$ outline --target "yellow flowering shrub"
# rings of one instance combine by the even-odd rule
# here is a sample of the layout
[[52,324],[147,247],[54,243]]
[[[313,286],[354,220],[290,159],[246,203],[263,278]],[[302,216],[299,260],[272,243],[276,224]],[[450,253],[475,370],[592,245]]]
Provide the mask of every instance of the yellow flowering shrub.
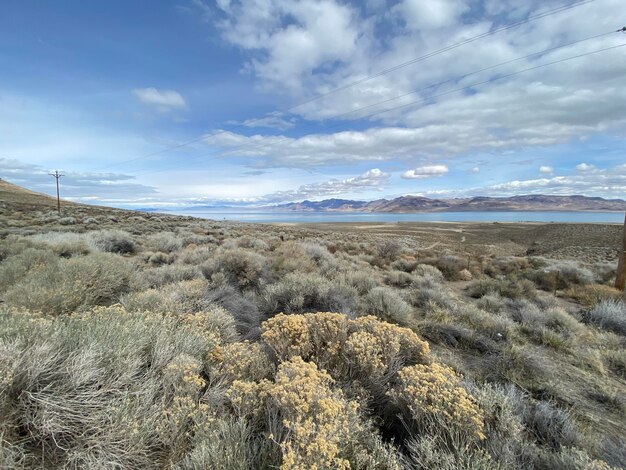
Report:
[[341,390],[330,388],[334,382],[329,374],[299,357],[295,357],[279,366],[274,383],[266,380],[257,383],[248,381],[234,381],[227,394],[235,408],[240,414],[250,416],[256,414],[261,407],[268,413],[277,413],[286,432],[280,433],[283,437],[279,444],[282,454],[282,462],[281,469],[336,469],[349,468],[349,462],[341,456],[341,448],[361,428],[358,405],[355,401],[346,400]]
[[247,341],[233,343],[214,349],[210,354],[209,360],[213,363],[217,365],[218,370],[223,373],[229,378],[233,380],[251,380],[255,381],[260,380],[268,376],[272,371],[273,367],[261,344]]
[[429,427],[433,424],[440,426],[444,429],[458,430],[480,440],[485,439],[483,414],[473,398],[465,389],[460,386],[460,377],[452,368],[434,363],[429,365],[420,364],[403,368],[398,372],[399,384],[388,393],[399,404],[407,408],[412,419],[419,424]]
[[313,361],[320,367],[327,369],[336,379],[351,374],[380,376],[386,373],[393,364],[401,360],[405,363],[422,363],[428,361],[429,345],[409,329],[381,321],[372,316],[361,317],[354,320],[348,319],[345,315],[334,313],[311,313],[298,315],[277,315],[262,324],[262,338],[276,354],[280,361],[296,356]]
[[182,390],[193,396],[202,389],[206,384],[205,380],[201,377],[200,373],[202,368],[201,362],[189,356],[183,355],[179,355],[172,360],[164,369],[163,373],[165,383],[169,384],[176,390]]

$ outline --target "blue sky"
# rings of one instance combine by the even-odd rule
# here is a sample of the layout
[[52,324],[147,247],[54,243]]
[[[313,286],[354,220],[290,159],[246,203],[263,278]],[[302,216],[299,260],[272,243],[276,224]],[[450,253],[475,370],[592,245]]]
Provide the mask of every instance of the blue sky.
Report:
[[[626,34],[615,33],[565,46],[570,43],[621,28],[625,19],[615,20],[623,10],[620,0],[597,0],[506,30],[387,73],[380,72],[450,45],[561,6],[567,2],[495,0],[368,0],[362,3],[333,0],[221,0],[48,2],[7,0],[0,7],[0,161],[0,177],[36,190],[52,193],[54,180],[46,174],[52,169],[64,171],[63,195],[78,201],[129,207],[173,207],[208,204],[258,205],[334,197],[368,199],[413,194],[441,197],[543,193],[626,197],[626,46]],[[616,48],[499,79],[503,75],[608,47]],[[549,49],[553,50],[480,72],[473,72]],[[366,115],[402,105],[407,106],[372,116]]]

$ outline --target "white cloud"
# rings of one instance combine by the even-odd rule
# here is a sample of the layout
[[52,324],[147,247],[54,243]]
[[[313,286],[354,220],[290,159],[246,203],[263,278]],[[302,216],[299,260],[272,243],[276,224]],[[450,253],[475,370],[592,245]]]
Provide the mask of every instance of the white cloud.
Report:
[[301,185],[298,189],[294,190],[279,191],[255,198],[253,202],[262,203],[276,203],[298,201],[309,199],[315,199],[333,197],[348,193],[356,193],[372,189],[378,189],[383,187],[388,184],[390,175],[376,168],[368,171],[356,177],[344,179],[332,179],[325,182]]
[[395,12],[402,16],[408,28],[418,30],[446,27],[450,26],[456,23],[461,15],[469,10],[469,6],[466,2],[459,0],[402,0],[394,9]]
[[503,196],[529,194],[567,195],[580,194],[610,198],[623,198],[626,193],[626,163],[612,168],[600,169],[582,174],[578,173],[562,176],[557,176],[526,180],[515,180],[493,185],[472,188],[429,191],[424,191],[425,195],[442,197],[463,196]]
[[577,170],[582,172],[594,170],[595,168],[595,166],[590,164],[585,163],[581,163],[576,166],[576,168]]
[[480,173],[480,167],[476,166],[477,167],[473,167],[470,171],[475,174]]
[[449,171],[447,165],[430,165],[426,166],[423,166],[407,171],[402,174],[402,178],[407,179],[423,179],[435,177],[439,177],[445,175]]
[[133,93],[142,103],[155,106],[163,110],[168,110],[174,108],[182,108],[186,107],[186,102],[180,93],[174,90],[161,90],[154,88],[142,88],[140,89],[134,89]]
[[553,173],[554,170],[553,167],[547,166],[540,166],[539,171],[540,173],[545,174],[549,174]]
[[331,0],[265,0],[253,2],[221,2],[217,5],[224,15],[223,19],[217,22],[224,38],[229,42],[241,48],[259,53],[247,63],[247,68],[254,71],[263,81],[283,90],[302,92],[303,77],[322,64],[349,60],[356,49],[359,30],[357,19],[354,12],[350,7]]
[[[470,45],[457,48],[383,75],[377,73],[427,53],[545,10],[545,3],[536,0],[520,3],[489,0],[484,5],[486,13],[483,20],[474,22],[465,16],[471,3],[463,0],[402,0],[384,16],[373,10],[333,0],[265,0],[251,3],[238,1],[225,2],[221,9],[222,19],[217,23],[225,40],[249,54],[247,70],[256,76],[259,86],[290,97],[295,104],[339,88],[343,90],[298,107],[292,111],[305,120],[322,120],[418,90],[412,95],[341,117],[341,121],[350,121],[373,112],[416,101],[413,105],[367,118],[371,129],[351,134],[363,143],[358,155],[372,154],[371,162],[386,159],[388,149],[394,156],[416,152],[426,157],[445,156],[450,158],[476,151],[497,151],[521,147],[548,146],[599,133],[626,136],[626,88],[620,86],[622,49],[581,58],[496,81],[490,79],[537,65],[622,43],[623,39],[617,34],[510,63],[500,68],[465,77],[470,72],[615,28],[612,17],[622,0],[607,0],[577,7],[494,35]],[[305,142],[316,142],[324,149],[333,147],[340,132],[278,142],[260,135],[254,139],[266,149],[264,165],[302,165],[299,147]],[[397,129],[415,136],[410,144],[389,149],[376,139]],[[460,92],[438,97],[433,96],[482,81],[489,81],[464,93]],[[354,151],[333,155],[333,161],[355,161]],[[295,146],[293,159],[286,155]],[[447,80],[443,85],[425,88]]]
[[264,118],[248,119],[241,123],[244,126],[252,128],[262,127],[265,128],[272,128],[280,130],[286,130],[291,128],[295,126],[295,119],[285,119],[281,117],[280,113],[272,113]]

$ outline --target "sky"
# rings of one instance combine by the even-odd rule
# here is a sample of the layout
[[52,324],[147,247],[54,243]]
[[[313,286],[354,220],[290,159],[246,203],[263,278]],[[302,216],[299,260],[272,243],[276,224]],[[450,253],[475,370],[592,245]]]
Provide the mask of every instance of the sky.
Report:
[[[218,205],[257,206],[333,198],[368,200],[412,194],[437,198],[529,194],[579,194],[626,199],[626,46],[626,33],[616,31],[626,25],[623,0],[427,0],[215,0],[66,0],[59,2],[4,0],[0,5],[0,178],[51,195],[55,190],[50,171],[61,170],[61,196],[80,202],[135,208],[175,208]],[[550,13],[554,9],[573,3],[578,5]]]

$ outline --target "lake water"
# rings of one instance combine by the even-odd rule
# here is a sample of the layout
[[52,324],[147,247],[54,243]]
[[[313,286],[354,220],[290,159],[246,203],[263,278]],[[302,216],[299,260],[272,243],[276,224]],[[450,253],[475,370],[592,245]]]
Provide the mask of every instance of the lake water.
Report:
[[566,222],[589,223],[624,223],[624,213],[620,212],[521,212],[450,212],[428,213],[356,213],[334,212],[203,212],[185,211],[174,213],[184,215],[216,220],[226,220],[255,223],[319,223],[342,222],[384,222],[388,223],[403,222]]

